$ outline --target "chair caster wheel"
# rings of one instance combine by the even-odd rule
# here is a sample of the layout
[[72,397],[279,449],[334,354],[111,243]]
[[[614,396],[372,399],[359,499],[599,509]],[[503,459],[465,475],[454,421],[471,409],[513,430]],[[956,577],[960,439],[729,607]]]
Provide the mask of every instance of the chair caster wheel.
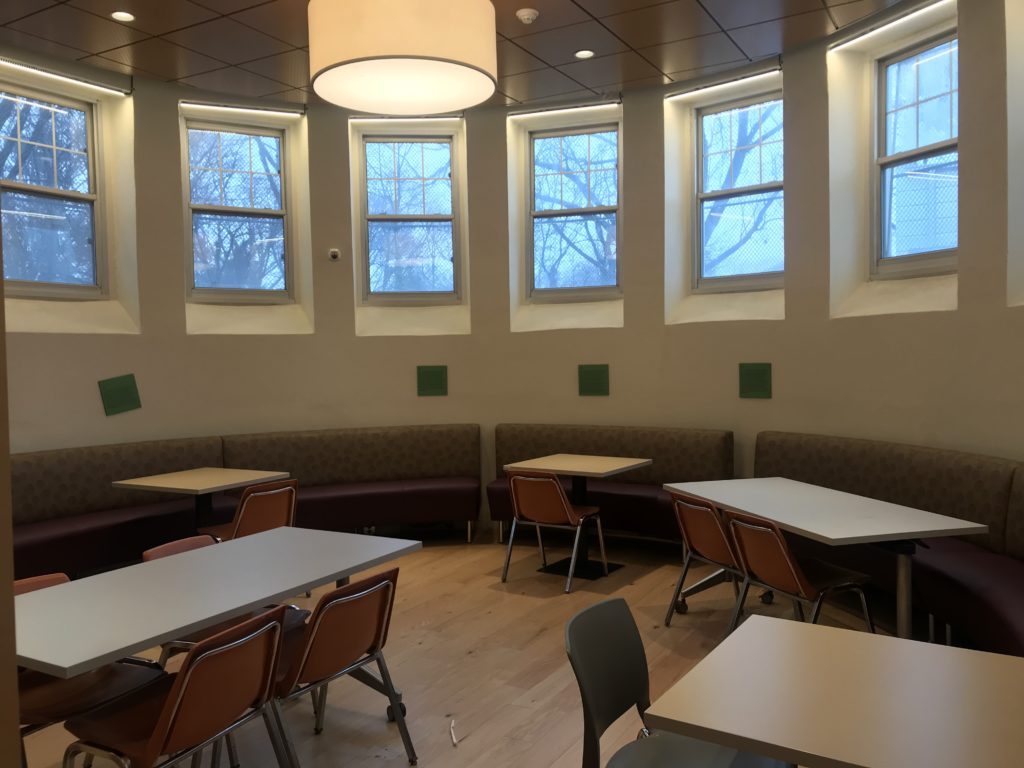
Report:
[[681,614],[686,614],[688,611],[688,605],[686,599],[681,599],[676,602],[674,609],[676,613]]
[[[395,715],[393,707],[389,704],[386,711],[387,715],[388,722],[395,722]],[[399,705],[403,718],[407,713],[406,705],[404,703],[400,703]]]
[[773,604],[774,600],[774,593],[771,591],[766,591],[760,595],[760,601],[762,604],[769,605]]

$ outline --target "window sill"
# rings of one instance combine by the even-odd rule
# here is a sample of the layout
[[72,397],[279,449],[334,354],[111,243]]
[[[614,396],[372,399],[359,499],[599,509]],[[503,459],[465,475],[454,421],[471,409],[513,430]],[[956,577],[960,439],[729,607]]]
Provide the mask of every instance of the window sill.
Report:
[[958,306],[958,275],[949,275],[891,280],[876,280],[863,283],[834,310],[831,317],[837,318],[947,311],[956,311]]
[[622,328],[624,324],[624,302],[622,298],[613,300],[584,302],[523,304],[513,308],[510,320],[511,332],[526,332],[569,329]]
[[357,306],[355,310],[355,331],[357,336],[411,336],[466,335],[470,334],[470,309],[468,304],[442,306]]
[[188,303],[186,307],[186,332],[190,335],[296,335],[311,334],[315,331],[312,319],[301,304],[241,306]]
[[5,302],[6,329],[8,333],[96,334],[140,334],[140,326],[121,303],[115,300],[77,301],[7,298]]
[[782,289],[729,293],[711,293],[691,294],[684,296],[674,304],[666,305],[666,325],[707,322],[785,320],[785,295]]

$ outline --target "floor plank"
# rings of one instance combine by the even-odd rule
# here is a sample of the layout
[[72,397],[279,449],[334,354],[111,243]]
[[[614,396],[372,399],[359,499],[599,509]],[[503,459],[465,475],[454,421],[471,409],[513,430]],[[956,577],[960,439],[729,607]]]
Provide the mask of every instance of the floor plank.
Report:
[[[627,566],[603,580],[575,582],[573,594],[563,595],[564,579],[535,572],[540,562],[535,547],[516,548],[507,584],[499,582],[504,549],[496,544],[427,543],[423,550],[402,559],[396,606],[386,653],[389,668],[407,703],[409,727],[422,765],[456,768],[575,768],[581,761],[582,717],[578,690],[564,651],[564,624],[576,611],[612,595],[627,599],[643,636],[650,667],[652,697],[657,697],[717,644],[723,636],[733,599],[730,585],[721,585],[690,600],[690,613],[676,617],[668,629],[661,623],[678,571],[677,548],[610,540],[608,553]],[[378,768],[408,764],[396,727],[385,719],[386,700],[353,680],[341,679],[330,686],[324,733],[314,737],[312,707],[306,697],[285,706],[285,717],[304,768]],[[56,726],[26,739],[30,768],[56,768],[70,736]],[[237,737],[241,763],[246,768],[273,768],[276,763],[259,720],[244,727]],[[611,728],[601,743],[606,761],[618,746],[634,739],[641,722],[629,713]],[[748,604],[752,611],[787,616],[789,605],[763,606],[753,598]],[[838,611],[827,611],[825,621],[859,628],[855,618]],[[325,588],[294,602],[311,607]],[[693,581],[709,572],[707,568],[693,568]],[[552,561],[566,552],[550,546]],[[452,719],[458,744],[453,746],[450,733]]]

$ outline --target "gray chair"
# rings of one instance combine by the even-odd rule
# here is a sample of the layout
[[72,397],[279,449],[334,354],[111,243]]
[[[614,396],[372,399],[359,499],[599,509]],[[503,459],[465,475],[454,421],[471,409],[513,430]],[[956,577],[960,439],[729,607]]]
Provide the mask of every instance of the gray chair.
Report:
[[[581,692],[584,720],[584,743],[582,768],[600,768],[600,738],[607,728],[634,705],[643,721],[650,704],[648,667],[641,637],[625,600],[616,598],[598,603],[576,614],[566,625],[566,650]],[[639,739],[621,748],[610,759],[606,768],[781,768],[785,764],[699,740],[662,732],[651,732],[644,726]]]

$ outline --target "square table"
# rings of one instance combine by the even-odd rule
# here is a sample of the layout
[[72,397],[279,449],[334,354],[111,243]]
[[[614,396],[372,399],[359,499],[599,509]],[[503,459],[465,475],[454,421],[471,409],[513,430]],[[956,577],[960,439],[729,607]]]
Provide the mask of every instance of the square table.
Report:
[[419,541],[288,527],[283,527],[119,569],[15,597],[17,664],[28,668],[67,679],[124,657],[328,583],[421,549]]
[[119,488],[194,495],[197,525],[209,524],[209,517],[212,510],[212,494],[265,482],[289,479],[289,472],[256,470],[214,467],[203,467],[180,471],[117,481],[112,482],[112,486]]
[[776,522],[783,530],[833,546],[863,543],[876,543],[885,545],[897,552],[897,635],[909,638],[911,631],[911,571],[915,540],[934,537],[987,533],[987,526],[917,509],[779,477],[757,478],[666,484],[665,490],[678,491],[709,501],[718,507],[758,516]]
[[678,733],[811,768],[1018,768],[1024,761],[1024,659],[756,615],[746,621],[655,702],[646,713],[645,721],[650,728]]
[[[546,472],[571,477],[570,502],[575,505],[587,505],[587,478],[603,478],[653,464],[653,459],[570,454],[554,454],[504,465],[504,471],[525,471]],[[589,533],[585,531],[578,556],[574,575],[590,580],[599,578],[605,574],[602,565],[589,559]],[[567,576],[571,561],[570,557],[538,569],[543,572]],[[608,572],[623,567],[619,564],[608,563]]]

